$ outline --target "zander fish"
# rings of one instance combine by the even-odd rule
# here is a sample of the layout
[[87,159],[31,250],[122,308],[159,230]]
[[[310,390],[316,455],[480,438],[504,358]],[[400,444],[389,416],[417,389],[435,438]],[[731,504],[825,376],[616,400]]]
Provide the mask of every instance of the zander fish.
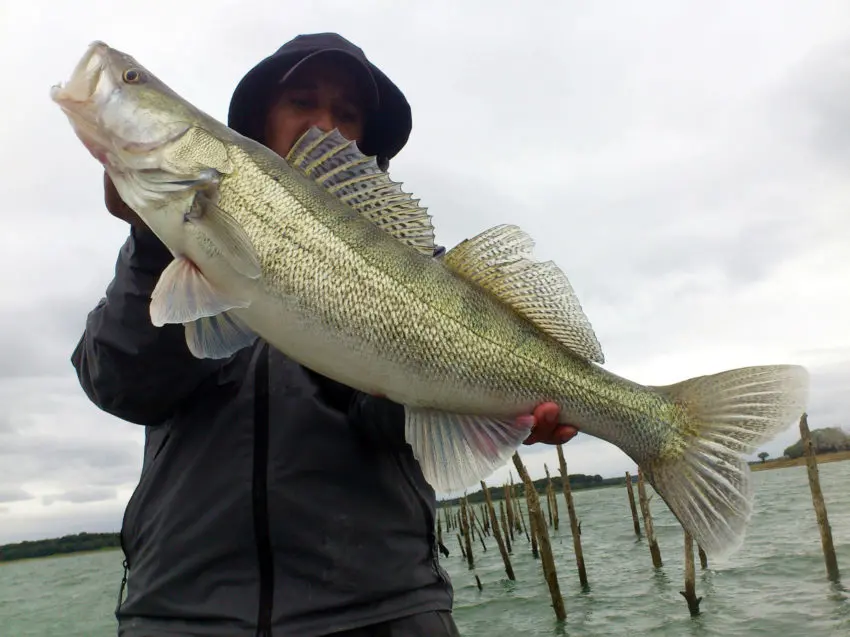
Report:
[[740,546],[752,508],[752,490],[745,455],[784,429],[805,410],[809,376],[802,366],[782,365],[741,368],[665,386],[643,386],[605,370],[602,349],[565,275],[551,262],[534,261],[531,237],[514,225],[495,226],[434,259],[434,234],[429,213],[337,131],[308,130],[285,158],[237,133],[185,101],[131,57],[96,41],[90,46],[66,84],[54,87],[51,94],[90,153],[102,163],[124,200],[175,255],[152,293],[150,312],[154,325],[183,324],[189,350],[197,357],[227,357],[261,338],[297,362],[347,385],[405,405],[405,434],[426,478],[439,493],[465,489],[504,464],[530,432],[518,417],[546,400],[559,404],[561,421],[617,446],[632,458],[687,531],[712,556],[727,554]]

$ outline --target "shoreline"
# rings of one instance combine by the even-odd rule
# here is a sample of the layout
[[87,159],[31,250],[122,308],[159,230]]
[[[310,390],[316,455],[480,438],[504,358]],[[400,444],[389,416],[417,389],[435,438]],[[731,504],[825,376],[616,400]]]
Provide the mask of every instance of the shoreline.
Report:
[[84,549],[76,551],[68,551],[60,552],[44,555],[17,558],[5,560],[0,560],[0,569],[6,564],[15,564],[23,562],[28,562],[42,560],[77,556],[87,554],[99,553],[111,551],[120,551],[121,547],[105,546],[100,548]]
[[[754,462],[749,465],[751,471],[759,471],[794,467],[806,465],[806,456],[792,459],[784,458],[779,458],[762,462]],[[850,451],[841,451],[837,452],[817,454],[816,458],[818,465],[845,460],[850,460]]]
[[[0,568],[5,564],[10,564],[36,560],[75,556],[83,554],[99,553],[107,551],[121,551],[121,546],[101,546],[103,547],[63,551],[44,555],[32,556],[0,560]],[[779,458],[762,462],[755,462],[748,465],[752,472],[806,466],[806,456],[792,459]],[[818,465],[841,461],[850,460],[850,450],[838,452],[828,453],[815,455]],[[575,490],[585,490],[611,488],[620,488],[625,486],[624,478],[621,484],[612,484],[590,485]],[[437,509],[445,507],[452,508],[456,506],[445,501],[437,501]],[[41,540],[33,542],[45,542],[51,540]],[[502,498],[493,497],[495,502]]]

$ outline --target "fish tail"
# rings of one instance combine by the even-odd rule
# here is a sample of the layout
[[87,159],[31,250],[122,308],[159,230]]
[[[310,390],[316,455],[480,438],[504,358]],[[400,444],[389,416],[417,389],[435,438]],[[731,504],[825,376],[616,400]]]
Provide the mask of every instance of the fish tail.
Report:
[[640,464],[642,472],[685,529],[708,554],[718,558],[729,555],[741,546],[753,507],[753,492],[749,467],[744,457],[782,431],[804,412],[808,393],[808,374],[804,367],[787,365],[742,368],[690,379],[672,385],[652,388],[680,407],[679,432],[656,456]]

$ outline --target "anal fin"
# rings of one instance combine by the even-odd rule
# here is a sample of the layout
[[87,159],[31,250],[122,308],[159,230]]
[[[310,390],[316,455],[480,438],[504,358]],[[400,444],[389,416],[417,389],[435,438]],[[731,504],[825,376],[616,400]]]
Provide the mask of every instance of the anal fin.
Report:
[[455,414],[432,410],[413,409],[408,407],[406,411],[405,437],[421,467],[424,476],[438,494],[461,490],[479,482],[504,465],[530,433],[532,427],[513,420],[498,420],[482,416]]

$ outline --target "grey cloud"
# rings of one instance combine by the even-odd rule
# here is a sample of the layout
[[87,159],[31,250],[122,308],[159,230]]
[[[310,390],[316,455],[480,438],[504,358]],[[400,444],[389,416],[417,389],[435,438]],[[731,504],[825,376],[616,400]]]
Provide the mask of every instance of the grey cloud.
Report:
[[813,369],[811,373],[812,390],[810,396],[810,406],[809,415],[810,427],[818,428],[839,426],[850,432],[850,403],[847,398],[847,393],[850,386],[850,362],[844,362]]
[[[640,293],[657,279],[693,274],[693,280],[675,294],[691,293],[708,284],[738,287],[755,283],[773,274],[778,266],[836,231],[812,215],[809,192],[820,168],[814,163],[802,168],[794,152],[793,133],[773,133],[787,123],[775,122],[772,127],[745,119],[737,128],[716,133],[705,131],[709,149],[657,165],[641,163],[639,153],[621,173],[584,168],[580,159],[564,171],[566,179],[530,179],[531,186],[515,187],[521,181],[506,174],[421,163],[413,165],[399,163],[399,176],[415,175],[415,182],[405,184],[431,208],[439,240],[450,246],[496,223],[518,223],[537,240],[539,257],[555,259],[574,283],[583,302],[617,303]],[[518,175],[529,178],[518,165]],[[754,117],[742,109],[742,118]]]
[[95,501],[79,499],[79,493],[115,493],[116,488],[135,484],[140,474],[142,452],[143,428],[119,422],[90,404],[76,385],[76,379],[67,376],[58,378],[46,377],[0,381],[0,396],[9,412],[8,422],[12,420],[15,426],[0,432],[0,464],[4,469],[3,475],[4,489],[22,489],[24,485],[35,484],[69,493],[68,502]]
[[[61,245],[45,251],[32,265],[10,275],[7,283],[9,302],[0,315],[0,351],[5,352],[0,364],[0,379],[42,375],[47,376],[66,375],[72,371],[69,359],[83,331],[87,315],[101,299],[113,274],[115,260],[127,230],[126,224],[116,225],[111,232],[98,234],[90,223],[74,224],[65,219],[51,223],[57,234],[66,236]],[[0,250],[12,260],[26,258],[23,250],[10,237],[0,237]],[[20,228],[35,235],[39,229],[24,222]],[[89,259],[82,259],[81,254],[87,254]],[[99,211],[97,216],[107,214]]]
[[795,118],[816,157],[833,163],[839,168],[850,166],[850,131],[846,125],[850,115],[850,88],[845,80],[850,72],[850,35],[816,50],[806,57],[790,74],[787,82],[778,88],[777,93],[783,105],[779,111]]
[[114,499],[118,492],[114,489],[98,487],[91,487],[89,488],[82,488],[69,491],[56,495],[48,495],[42,497],[42,501],[45,506],[49,506],[57,502],[66,502],[79,504],[105,501]]
[[15,487],[0,487],[0,503],[8,503],[25,501],[33,499],[33,495],[22,489]]
[[4,441],[0,456],[0,461],[20,483],[31,480],[54,481],[58,484],[67,483],[96,483],[102,485],[120,485],[137,480],[142,450],[137,442],[106,441],[95,439],[58,439],[47,435],[39,436],[20,433]]
[[[86,304],[83,298],[69,299],[56,298],[51,300],[48,313],[44,307],[20,311],[11,322],[7,317],[0,317],[0,348],[5,354],[0,363],[0,378],[16,378],[22,375],[33,376],[67,372],[71,369],[70,356],[77,341],[82,334],[86,315],[95,303]],[[21,333],[23,325],[34,337],[28,338]]]

